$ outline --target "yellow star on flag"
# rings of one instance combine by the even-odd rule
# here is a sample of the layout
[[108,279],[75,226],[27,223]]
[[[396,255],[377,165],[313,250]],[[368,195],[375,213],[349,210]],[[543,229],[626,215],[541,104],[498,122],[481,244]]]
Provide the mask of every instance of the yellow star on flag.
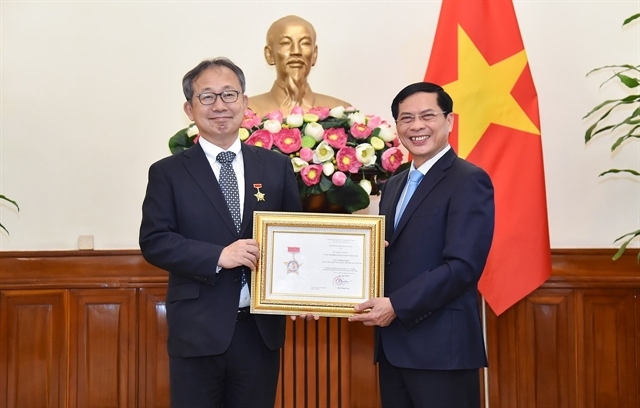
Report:
[[458,79],[443,87],[457,103],[455,110],[459,117],[458,130],[458,155],[464,159],[468,156],[491,124],[495,124],[534,134],[540,135],[540,131],[523,110],[519,103],[512,97],[511,92],[527,64],[527,57],[524,49],[517,53],[490,66],[484,57],[461,26],[458,26]]

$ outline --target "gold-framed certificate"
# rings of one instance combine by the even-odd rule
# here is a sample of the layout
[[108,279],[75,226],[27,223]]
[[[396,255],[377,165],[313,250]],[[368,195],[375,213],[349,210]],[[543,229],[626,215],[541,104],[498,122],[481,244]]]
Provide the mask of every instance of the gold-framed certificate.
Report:
[[384,217],[375,215],[311,213],[258,212],[254,213],[253,236],[259,245],[260,255],[256,270],[252,272],[251,291],[251,313],[297,315],[305,313],[328,317],[347,317],[355,314],[354,306],[371,298],[382,296],[384,281]]

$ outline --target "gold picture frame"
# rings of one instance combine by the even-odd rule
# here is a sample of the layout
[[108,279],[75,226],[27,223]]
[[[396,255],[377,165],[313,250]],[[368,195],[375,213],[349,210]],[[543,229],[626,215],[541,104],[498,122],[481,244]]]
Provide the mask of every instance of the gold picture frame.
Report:
[[256,269],[252,272],[250,313],[296,315],[307,313],[327,317],[347,317],[355,314],[354,306],[371,298],[383,296],[384,290],[384,216],[353,214],[266,212],[254,211],[253,237],[259,243],[260,257]]

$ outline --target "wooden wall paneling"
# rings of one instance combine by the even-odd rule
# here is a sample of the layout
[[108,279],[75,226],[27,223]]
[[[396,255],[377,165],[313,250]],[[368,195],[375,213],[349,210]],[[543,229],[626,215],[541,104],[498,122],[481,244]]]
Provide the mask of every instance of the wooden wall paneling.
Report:
[[518,406],[518,378],[516,374],[521,367],[519,367],[518,352],[518,334],[516,329],[519,318],[518,314],[523,315],[522,307],[516,305],[503,313],[498,317],[487,305],[486,322],[486,339],[488,363],[488,380],[490,408],[506,408]]
[[522,358],[524,362],[524,369],[517,372],[524,381],[526,402],[521,398],[522,406],[533,407],[576,407],[576,386],[575,369],[576,365],[575,318],[575,291],[563,289],[541,289],[528,296],[521,304],[524,306],[524,318],[519,325],[524,325],[524,330],[519,337],[524,340]]
[[139,290],[138,297],[138,368],[138,406],[162,408],[170,406],[169,369],[169,360],[166,347],[168,332],[165,303],[166,287],[144,288]]
[[64,290],[0,290],[0,405],[9,408],[40,407],[60,407],[65,406],[67,378],[67,342],[68,328],[66,322],[66,298]]
[[490,407],[575,407],[576,396],[575,383],[575,321],[573,316],[575,308],[572,291],[565,289],[539,289],[498,317],[491,310],[487,308],[487,351],[489,363],[488,376]]
[[349,359],[350,363],[350,406],[353,408],[381,408],[378,379],[377,378],[377,365],[374,365],[374,329],[359,323],[351,323],[348,325],[350,345]]
[[70,352],[70,397],[69,406],[73,408],[98,407],[128,407],[136,405],[136,363],[137,351],[136,290],[132,288],[123,289],[111,288],[107,289],[75,289],[70,291],[70,326],[72,335],[69,342]]
[[637,291],[632,289],[585,289],[580,291],[578,296],[583,316],[578,317],[584,322],[578,335],[579,341],[578,359],[583,363],[583,369],[578,371],[580,388],[585,399],[579,401],[580,406],[589,407],[637,407],[639,402],[638,395],[638,380],[637,369],[634,363],[637,359],[638,346],[637,341],[638,320],[637,309]]
[[[351,352],[350,325],[346,318],[322,318],[317,321],[287,321],[286,341],[282,352],[280,376],[275,407],[359,407],[352,403],[352,386]],[[376,405],[363,405],[368,408]],[[369,369],[374,369],[372,364]]]

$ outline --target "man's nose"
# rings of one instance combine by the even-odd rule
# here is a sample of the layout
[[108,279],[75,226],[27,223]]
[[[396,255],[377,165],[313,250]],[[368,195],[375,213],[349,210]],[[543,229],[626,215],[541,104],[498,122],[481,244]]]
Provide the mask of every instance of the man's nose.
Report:
[[291,49],[291,54],[296,55],[301,55],[301,48],[302,48],[299,43],[294,42]]
[[210,105],[213,110],[226,110],[227,106],[227,105],[222,99],[220,95],[218,95],[212,105]]

